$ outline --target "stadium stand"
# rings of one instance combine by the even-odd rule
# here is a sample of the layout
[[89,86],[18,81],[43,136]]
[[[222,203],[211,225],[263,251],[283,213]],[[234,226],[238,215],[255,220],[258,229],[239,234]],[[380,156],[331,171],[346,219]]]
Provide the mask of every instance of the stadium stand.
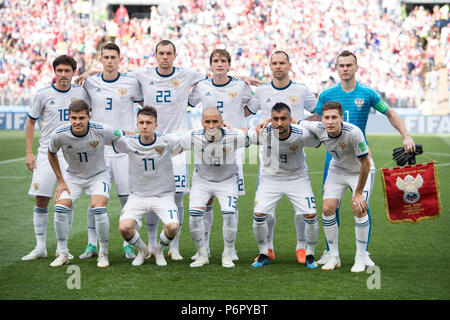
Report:
[[264,82],[271,78],[267,58],[276,47],[291,53],[292,78],[309,86],[315,94],[337,81],[334,65],[334,60],[338,52],[348,48],[358,55],[359,71],[358,80],[376,89],[390,106],[398,108],[423,108],[424,112],[447,114],[449,109],[448,101],[450,61],[448,4],[429,6],[400,4],[400,0],[366,0],[344,1],[320,0],[307,1],[215,0],[189,0],[167,1],[164,6],[151,6],[148,12],[130,15],[124,6],[121,11],[105,4],[109,1],[53,0],[2,0],[0,4],[1,37],[0,56],[0,105],[28,105],[37,89],[52,81],[51,61],[59,54],[70,54],[78,61],[80,73],[95,65],[99,46],[106,41],[115,41],[123,51],[122,72],[148,65],[155,65],[153,47],[161,38],[176,42],[178,52],[177,65],[193,67],[205,72],[209,72],[208,55],[216,47],[226,48],[233,54],[232,73],[259,78]]

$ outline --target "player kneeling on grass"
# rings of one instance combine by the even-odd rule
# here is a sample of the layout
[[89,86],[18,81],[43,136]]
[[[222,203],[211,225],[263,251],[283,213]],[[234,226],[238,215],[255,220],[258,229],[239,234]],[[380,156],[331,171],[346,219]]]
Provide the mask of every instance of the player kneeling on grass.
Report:
[[190,232],[198,253],[195,261],[190,264],[191,267],[200,267],[209,263],[208,254],[205,242],[205,229],[203,221],[203,216],[209,199],[214,196],[219,200],[223,218],[223,230],[224,250],[222,254],[222,266],[227,268],[234,267],[232,257],[237,231],[237,220],[236,216],[238,193],[238,167],[236,163],[236,153],[239,148],[244,148],[246,138],[244,132],[240,130],[223,128],[224,123],[220,111],[215,107],[208,107],[203,110],[202,117],[203,130],[193,130],[185,134],[180,145],[184,150],[193,150],[195,167],[192,180],[192,186],[189,199]]
[[368,179],[370,168],[370,157],[369,150],[362,132],[357,126],[343,121],[343,109],[339,102],[331,101],[324,104],[322,108],[322,121],[301,121],[302,125],[317,136],[332,156],[328,174],[324,185],[322,222],[327,243],[330,249],[328,261],[322,266],[322,270],[332,270],[341,265],[338,247],[338,226],[335,211],[345,191],[349,188],[353,191],[351,205],[355,220],[356,251],[355,262],[350,272],[364,272],[366,264],[366,247],[369,235],[369,219],[367,214],[368,200],[370,196],[371,185]]
[[[58,181],[58,185],[55,191],[54,199],[55,203],[54,210],[54,223],[57,240],[57,249],[59,256],[50,264],[53,268],[69,263],[68,252],[69,214],[74,203],[84,191],[91,196],[90,205],[94,213],[97,234],[100,244],[97,267],[109,267],[108,252],[109,230],[109,222],[106,210],[109,194],[110,185],[108,176],[106,172],[106,165],[104,157],[104,145],[123,136],[122,132],[104,124],[90,121],[90,107],[84,100],[75,100],[69,106],[69,118],[70,124],[58,127],[52,135],[48,150],[49,161]],[[66,177],[62,175],[57,153],[61,148],[68,166]]]
[[111,144],[117,153],[129,153],[129,172],[131,193],[122,211],[119,223],[119,230],[124,240],[138,249],[138,254],[132,262],[134,266],[142,265],[145,259],[149,258],[152,254],[147,246],[141,238],[137,230],[141,227],[143,217],[149,213],[156,214],[165,226],[160,235],[160,240],[156,247],[155,257],[157,266],[167,266],[163,251],[175,237],[179,228],[178,217],[178,210],[174,199],[175,189],[175,182],[173,178],[172,152],[181,140],[174,134],[159,134],[155,132],[157,125],[157,113],[154,108],[146,106],[137,112],[137,127],[140,134],[124,136]]
[[305,219],[306,257],[306,267],[314,269],[318,267],[314,257],[315,246],[318,238],[319,226],[316,213],[315,199],[308,174],[308,169],[305,159],[304,147],[320,147],[320,141],[310,132],[299,125],[291,124],[291,110],[285,103],[276,103],[271,109],[271,124],[265,128],[258,134],[259,130],[255,127],[249,129],[248,136],[251,144],[262,144],[262,164],[255,199],[255,204],[253,220],[253,232],[259,248],[259,255],[252,265],[254,267],[261,267],[269,263],[269,255],[267,239],[268,231],[268,215],[274,215],[277,203],[285,194],[292,203],[296,215],[303,214]]

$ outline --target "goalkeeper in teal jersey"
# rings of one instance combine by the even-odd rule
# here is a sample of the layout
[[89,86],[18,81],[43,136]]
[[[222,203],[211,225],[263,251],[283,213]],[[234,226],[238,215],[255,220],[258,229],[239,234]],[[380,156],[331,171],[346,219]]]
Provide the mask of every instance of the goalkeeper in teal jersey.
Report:
[[[413,140],[410,136],[403,122],[397,113],[385,103],[375,91],[367,86],[356,81],[356,73],[358,69],[357,58],[352,52],[346,50],[340,53],[337,58],[337,71],[341,81],[336,85],[324,90],[320,95],[313,115],[306,120],[311,120],[320,121],[322,113],[322,106],[329,101],[337,101],[342,105],[343,111],[344,121],[349,122],[359,127],[363,133],[367,141],[365,134],[365,130],[369,114],[371,107],[387,116],[388,120],[394,128],[398,130],[402,137],[405,150],[407,153],[415,151],[415,145]],[[332,158],[331,154],[327,152],[325,164],[323,181],[325,181],[328,171],[329,164]],[[375,173],[375,167],[372,159],[371,162],[371,170],[369,176],[373,187]],[[317,263],[324,264],[327,262],[327,249],[322,257]],[[374,265],[367,254],[366,265]],[[370,196],[370,191],[365,195],[367,203]],[[339,209],[337,209],[336,216],[339,225]],[[371,226],[370,208],[368,208],[369,221]],[[368,241],[366,251],[368,246]]]

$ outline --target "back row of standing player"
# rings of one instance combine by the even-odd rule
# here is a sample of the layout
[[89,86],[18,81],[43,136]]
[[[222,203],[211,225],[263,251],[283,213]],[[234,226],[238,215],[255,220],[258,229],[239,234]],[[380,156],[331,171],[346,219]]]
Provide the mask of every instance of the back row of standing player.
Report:
[[[102,47],[100,59],[103,66],[102,72],[89,75],[82,86],[70,84],[77,65],[69,56],[58,57],[53,63],[56,79],[55,83],[38,91],[30,110],[26,128],[26,165],[34,172],[29,194],[36,197],[33,219],[37,244],[34,250],[22,259],[29,260],[47,256],[45,240],[48,221],[48,204],[53,192],[55,181],[47,177],[53,173],[46,156],[51,133],[55,128],[68,121],[68,106],[73,99],[87,100],[91,107],[93,120],[127,131],[135,131],[134,103],[154,106],[158,113],[158,132],[166,133],[186,130],[186,105],[194,106],[201,102],[204,107],[213,106],[220,110],[224,120],[236,129],[245,127],[245,117],[261,110],[261,119],[269,118],[271,109],[277,101],[289,105],[294,119],[304,119],[304,109],[315,114],[309,119],[320,120],[321,108],[326,101],[340,101],[344,109],[344,120],[356,124],[364,133],[369,111],[371,107],[385,114],[402,136],[405,149],[412,152],[414,144],[399,116],[381,100],[374,91],[356,81],[357,59],[351,52],[344,52],[337,60],[337,69],[342,82],[324,91],[317,100],[313,93],[304,85],[291,80],[289,76],[290,65],[288,53],[276,50],[270,57],[270,66],[273,77],[272,82],[257,86],[254,96],[247,82],[227,75],[231,64],[231,55],[224,49],[215,49],[210,56],[211,78],[192,69],[175,67],[176,49],[170,41],[164,40],[156,45],[155,52],[157,67],[147,68],[126,74],[119,73],[120,48],[111,42]],[[176,184],[175,202],[177,206],[180,227],[177,235],[170,245],[169,255],[174,261],[183,259],[177,246],[184,215],[183,194],[189,191],[189,186],[186,157],[182,154],[174,158],[174,177]],[[105,152],[110,178],[114,183],[123,209],[130,192],[127,173],[128,157],[124,154],[116,154],[108,145]],[[97,244],[96,216],[90,207],[87,214],[88,245],[80,258],[88,258],[98,255]],[[296,255],[299,263],[305,263],[306,248],[304,215],[296,215],[297,244]],[[158,219],[155,214],[147,214],[146,221],[150,249],[156,247]],[[35,123],[39,117],[42,121],[40,144],[36,160],[31,150]],[[213,218],[211,199],[204,213],[206,247],[209,252],[208,240]],[[275,222],[275,214],[268,222],[269,231],[267,241],[270,259],[274,259],[273,244],[273,233]],[[238,184],[240,195],[245,195],[243,169],[240,165]],[[133,260],[135,256],[131,247],[124,241],[124,256]],[[324,181],[331,157],[327,154]],[[327,256],[326,251],[319,262],[326,263]],[[233,260],[238,260],[237,253],[233,249]],[[74,217],[70,211],[69,225]],[[370,177],[373,185],[373,173]],[[372,160],[372,173],[374,168]]]

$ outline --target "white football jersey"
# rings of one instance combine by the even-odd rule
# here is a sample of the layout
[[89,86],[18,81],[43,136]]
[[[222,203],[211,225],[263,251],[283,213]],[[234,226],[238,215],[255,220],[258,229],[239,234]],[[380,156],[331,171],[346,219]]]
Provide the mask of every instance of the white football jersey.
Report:
[[246,136],[241,130],[229,130],[222,127],[222,138],[217,141],[211,142],[206,139],[204,130],[192,130],[185,134],[181,142],[181,147],[185,150],[189,150],[193,149],[194,160],[196,173],[203,179],[213,182],[218,182],[226,180],[237,174],[238,170],[236,163],[236,149],[245,147]]
[[259,103],[253,96],[251,88],[242,80],[233,77],[229,77],[229,81],[225,84],[221,85],[215,85],[212,78],[202,80],[194,87],[189,96],[189,104],[192,106],[197,106],[200,102],[203,110],[208,107],[216,107],[222,113],[222,119],[228,123],[232,128],[246,128],[246,123],[244,109],[245,105],[249,111],[254,114],[259,110]]
[[281,102],[287,104],[291,110],[291,117],[295,119],[299,120],[304,118],[304,109],[312,113],[313,113],[317,102],[317,100],[315,96],[306,85],[300,83],[294,82],[291,79],[290,84],[283,88],[278,88],[273,85],[273,82],[268,83],[258,86],[255,91],[255,97],[259,102],[259,108],[261,111],[261,119],[266,119],[271,117],[271,109],[277,102]]
[[106,164],[104,154],[104,148],[105,144],[120,138],[124,133],[105,124],[90,121],[88,124],[88,130],[84,136],[75,136],[72,132],[72,128],[71,124],[64,125],[56,129],[52,135],[50,143],[48,148],[49,152],[55,154],[62,148],[64,157],[68,165],[67,172],[76,177],[83,179],[91,178],[97,174],[106,170]]
[[91,101],[91,107],[92,121],[96,122],[105,123],[113,127],[127,131],[135,131],[136,124],[134,103],[142,102],[143,98],[139,83],[135,77],[126,73],[124,74],[119,73],[118,77],[114,80],[108,81],[103,79],[103,74],[99,73],[88,77],[84,83],[84,86],[90,97]]
[[337,137],[330,137],[327,132],[322,122],[314,121],[308,121],[304,120],[300,124],[316,135],[330,153],[332,155],[332,159],[330,163],[329,170],[339,173],[343,171],[349,173],[359,173],[361,164],[358,159],[368,155],[368,147],[362,132],[357,126],[347,122],[343,122],[341,134]]
[[89,97],[84,88],[77,85],[73,85],[66,91],[58,90],[53,84],[39,90],[38,91],[31,104],[28,116],[34,120],[41,118],[41,128],[38,152],[47,152],[52,133],[60,126],[69,122],[69,112],[68,108],[71,102],[74,100],[80,99],[90,103]]
[[155,133],[155,139],[153,143],[149,144],[144,144],[141,142],[140,135],[126,135],[113,142],[113,147],[116,152],[121,153],[128,153],[129,161],[129,167],[128,167],[131,192],[141,197],[156,196],[160,196],[167,193],[175,193],[175,185],[172,160],[172,151],[175,146],[179,144],[181,138],[174,134],[161,134]]
[[316,148],[320,146],[320,141],[314,135],[304,128],[299,125],[294,124],[290,125],[290,133],[288,138],[281,140],[276,136],[272,124],[269,124],[258,137],[254,126],[247,132],[250,144],[262,144],[262,154],[261,175],[281,177],[284,179],[295,179],[306,176],[308,172],[308,167],[305,160],[306,156],[304,152],[304,147],[312,147]]
[[186,111],[188,104],[188,97],[190,88],[200,81],[206,78],[206,75],[200,73],[192,69],[175,67],[172,74],[166,76],[159,74],[157,67],[150,67],[135,72],[136,77],[140,84],[142,89],[144,100],[144,105],[154,107],[157,111],[158,130],[162,133],[174,132],[179,130],[184,131],[187,129],[186,118]]
[[[142,102],[143,100],[141,88],[135,76],[130,75],[126,73],[119,73],[115,80],[104,80],[102,72],[88,77],[83,84],[91,99],[91,107],[92,121],[101,123],[105,123],[113,127],[126,131],[136,131],[136,120],[134,103]],[[110,146],[106,146],[105,151],[105,156],[112,157],[117,156]]]

